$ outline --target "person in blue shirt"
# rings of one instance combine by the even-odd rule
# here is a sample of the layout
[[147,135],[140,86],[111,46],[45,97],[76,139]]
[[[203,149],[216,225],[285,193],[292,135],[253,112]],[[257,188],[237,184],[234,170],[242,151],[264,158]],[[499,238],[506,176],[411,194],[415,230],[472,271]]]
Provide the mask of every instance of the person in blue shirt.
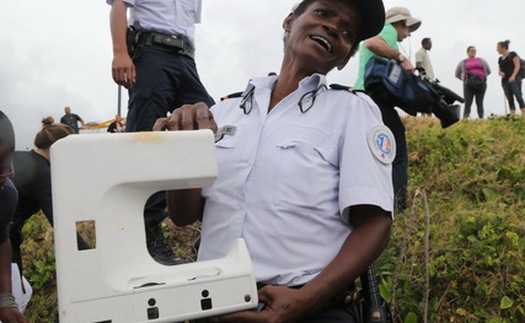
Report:
[[[129,95],[128,110],[126,120],[126,132],[151,131],[156,120],[184,104],[204,102],[210,107],[214,102],[201,81],[197,71],[195,59],[195,24],[200,22],[202,5],[201,0],[174,1],[170,0],[149,1],[145,0],[106,0],[111,6],[110,23],[113,48],[112,77],[116,83],[128,89]],[[175,255],[163,237],[159,225],[167,215],[165,210],[166,206],[164,193],[153,194],[145,206],[145,219],[148,250],[155,260],[167,265],[180,263],[184,261]],[[127,16],[128,8],[130,13],[128,22]]]

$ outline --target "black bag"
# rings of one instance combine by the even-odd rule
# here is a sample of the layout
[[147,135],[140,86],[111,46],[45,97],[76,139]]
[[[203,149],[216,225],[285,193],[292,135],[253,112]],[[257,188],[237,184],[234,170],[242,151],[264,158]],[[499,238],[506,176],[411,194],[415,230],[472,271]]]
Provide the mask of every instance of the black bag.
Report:
[[518,73],[518,77],[519,75],[521,78],[525,78],[525,59],[520,58],[520,69]]
[[455,101],[464,102],[463,98],[458,95],[449,89],[440,85],[438,80],[430,81],[418,76],[406,70],[399,64],[392,60],[388,60],[373,56],[367,63],[365,67],[365,89],[376,103],[399,107],[412,116],[416,116],[418,112],[427,113],[432,113],[440,119],[442,128],[446,128],[459,121],[459,105],[453,104]]
[[467,72],[466,75],[466,86],[471,89],[474,90],[482,90],[486,83],[486,78],[482,78],[476,75]]
[[406,70],[399,64],[392,60],[388,60],[373,56],[367,63],[365,67],[365,89],[377,103],[384,103],[399,107],[409,114],[415,116],[418,112],[427,113],[432,113],[432,106],[439,104],[440,98],[438,94],[421,78]]

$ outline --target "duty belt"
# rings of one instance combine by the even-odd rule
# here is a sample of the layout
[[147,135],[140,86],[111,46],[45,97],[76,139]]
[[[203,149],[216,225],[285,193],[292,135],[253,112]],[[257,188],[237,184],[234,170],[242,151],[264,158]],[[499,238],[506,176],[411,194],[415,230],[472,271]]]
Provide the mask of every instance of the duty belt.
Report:
[[189,44],[182,38],[177,36],[164,34],[153,32],[149,32],[144,35],[145,39],[145,45],[148,46],[159,49],[184,55],[194,58],[194,51],[193,47]]

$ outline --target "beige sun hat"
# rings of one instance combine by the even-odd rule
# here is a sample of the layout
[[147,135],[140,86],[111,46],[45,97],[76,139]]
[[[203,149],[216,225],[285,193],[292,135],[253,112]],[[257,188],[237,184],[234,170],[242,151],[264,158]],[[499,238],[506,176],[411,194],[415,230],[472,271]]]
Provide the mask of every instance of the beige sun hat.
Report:
[[406,25],[410,28],[410,32],[414,32],[419,28],[421,24],[421,20],[413,17],[408,9],[404,7],[394,7],[389,9],[386,13],[386,18],[385,23],[393,23],[401,21],[406,21]]

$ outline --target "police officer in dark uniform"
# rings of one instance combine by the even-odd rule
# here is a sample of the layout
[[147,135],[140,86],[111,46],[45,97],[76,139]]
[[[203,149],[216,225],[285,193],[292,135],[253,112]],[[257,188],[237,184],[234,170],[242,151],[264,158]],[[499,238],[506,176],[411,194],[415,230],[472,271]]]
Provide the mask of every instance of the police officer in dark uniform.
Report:
[[[195,46],[194,39],[195,23],[200,23],[201,7],[201,0],[183,1],[164,0],[155,2],[142,0],[105,0],[111,5],[110,20],[113,49],[112,76],[114,81],[128,89],[129,97],[126,132],[151,131],[157,118],[165,117],[167,113],[185,104],[194,104],[202,101],[210,107],[214,103],[201,82],[197,72],[194,57]],[[165,242],[158,225],[166,216],[164,193],[157,193],[148,200],[145,211],[146,228],[149,252],[160,263],[171,264],[179,262]],[[127,16],[128,7],[130,11],[129,22]]]

